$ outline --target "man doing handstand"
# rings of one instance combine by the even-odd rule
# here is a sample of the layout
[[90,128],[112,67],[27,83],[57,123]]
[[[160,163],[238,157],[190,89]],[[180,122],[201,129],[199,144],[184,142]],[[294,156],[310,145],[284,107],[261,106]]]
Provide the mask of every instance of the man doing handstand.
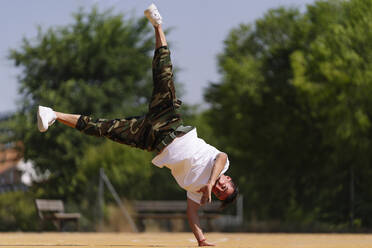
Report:
[[212,246],[206,240],[199,223],[198,208],[207,202],[211,202],[211,191],[225,205],[235,200],[239,191],[229,176],[224,175],[229,166],[228,156],[197,137],[196,127],[183,126],[182,119],[178,112],[181,102],[176,98],[170,54],[162,27],[162,17],[153,3],[144,13],[153,25],[155,30],[156,46],[152,67],[153,73],[153,91],[148,111],[144,116],[110,120],[100,119],[95,120],[88,116],[57,112],[47,107],[39,106],[37,117],[39,130],[44,133],[56,120],[68,126],[75,128],[85,134],[108,138],[114,141],[149,151],[156,151],[157,155],[153,158],[152,163],[159,167],[168,167],[179,185],[187,191],[187,212],[188,220],[199,246]]

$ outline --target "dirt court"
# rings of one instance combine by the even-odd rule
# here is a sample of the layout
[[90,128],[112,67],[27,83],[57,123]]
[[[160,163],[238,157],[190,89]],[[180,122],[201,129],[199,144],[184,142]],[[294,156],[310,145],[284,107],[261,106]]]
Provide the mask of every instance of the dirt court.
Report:
[[[137,248],[160,247],[197,247],[196,243],[193,237],[192,233],[142,233],[138,234],[130,233],[0,233],[0,247],[5,247],[9,248],[14,247],[59,247],[130,247]],[[217,247],[278,248],[350,248],[356,247],[361,248],[368,247],[372,247],[372,234],[279,234],[256,234],[234,233],[209,233],[207,236],[209,241],[215,243]]]

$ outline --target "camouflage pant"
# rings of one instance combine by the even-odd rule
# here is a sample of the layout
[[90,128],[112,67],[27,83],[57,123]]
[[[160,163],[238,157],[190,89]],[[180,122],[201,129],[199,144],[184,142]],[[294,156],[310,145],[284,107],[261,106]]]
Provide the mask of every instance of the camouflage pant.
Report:
[[86,116],[81,116],[78,121],[76,128],[86,134],[101,137],[106,137],[117,142],[146,150],[151,151],[155,150],[156,146],[171,132],[175,130],[178,126],[182,125],[182,120],[180,115],[177,110],[181,106],[181,101],[177,100],[173,80],[172,64],[170,57],[170,50],[166,47],[160,47],[155,52],[152,65],[153,79],[154,86],[151,100],[149,104],[149,108],[148,113],[143,116],[109,120],[101,119],[94,120],[90,117]]

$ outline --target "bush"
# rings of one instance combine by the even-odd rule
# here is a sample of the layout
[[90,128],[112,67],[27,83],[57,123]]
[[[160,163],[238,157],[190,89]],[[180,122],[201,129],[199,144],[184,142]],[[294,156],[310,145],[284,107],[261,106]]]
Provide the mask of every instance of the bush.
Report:
[[40,221],[38,217],[34,202],[34,198],[32,194],[28,192],[10,192],[8,193],[0,194],[0,231],[35,231],[40,230]]

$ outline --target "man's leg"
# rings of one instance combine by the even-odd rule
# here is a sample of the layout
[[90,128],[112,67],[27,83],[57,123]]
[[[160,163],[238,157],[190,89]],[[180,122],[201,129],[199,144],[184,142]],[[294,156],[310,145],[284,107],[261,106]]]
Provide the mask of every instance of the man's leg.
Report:
[[38,119],[39,130],[43,132],[47,131],[48,127],[53,124],[55,120],[56,120],[63,124],[76,129],[85,134],[100,137],[105,137],[117,142],[139,148],[148,150],[152,150],[152,145],[145,136],[149,133],[150,125],[146,123],[145,116],[139,117],[132,117],[121,119],[105,120],[107,119],[94,119],[90,117],[76,114],[72,114],[57,112],[50,108],[39,106]]
[[81,115],[72,114],[68,114],[54,111],[57,117],[57,121],[61,122],[61,123],[71,127],[74,128],[75,128],[79,119]]
[[[176,136],[181,135],[188,130],[178,128],[182,126],[182,118],[178,111],[181,104],[181,101],[177,99],[174,85],[172,65],[169,47],[168,49],[166,38],[162,28],[160,15],[155,6],[150,6],[149,9],[156,8],[155,12],[149,14],[147,10],[144,12],[154,26],[155,36],[155,51],[152,64],[153,82],[153,90],[151,100],[149,104],[149,111],[147,115],[149,122],[151,123],[153,136],[155,137],[155,150],[160,151],[172,140],[168,138],[171,133]],[[165,141],[167,137],[169,141]]]
[[156,49],[153,62],[153,66],[154,88],[152,98],[147,116],[122,119],[107,120],[101,119],[94,120],[87,116],[73,115],[56,112],[57,120],[64,124],[75,128],[88,135],[103,136],[111,139],[117,142],[152,151],[157,140],[176,128],[182,124],[180,115],[175,112],[175,106],[179,107],[179,103],[175,96],[175,90],[173,80],[172,66],[170,58],[170,52],[167,46],[167,42],[161,24],[154,25],[155,35],[155,43]]
[[104,119],[94,119],[88,116],[83,116],[67,115],[65,119],[59,121],[67,125],[74,126],[78,130],[85,134],[94,136],[99,137],[105,137],[119,143],[124,144],[146,150],[152,150],[151,146],[148,143],[146,137],[148,133],[151,126],[147,124],[145,116],[137,117],[132,117],[120,119],[114,119],[110,120]]
[[49,108],[42,107],[45,113],[38,114],[38,123],[41,119],[39,127],[40,131],[45,132],[54,121],[56,119],[63,124],[74,128],[86,134],[100,137],[103,136],[111,139],[117,142],[148,150],[153,150],[157,144],[170,132],[175,130],[182,122],[180,115],[174,110],[180,106],[180,102],[176,98],[173,80],[172,65],[170,58],[170,52],[168,48],[166,39],[160,23],[156,23],[157,21],[151,20],[157,25],[154,25],[156,44],[156,49],[153,62],[153,74],[154,88],[151,101],[149,105],[149,112],[146,116],[112,120],[98,119],[94,120],[90,117],[86,116],[56,112]]
[[158,49],[158,48],[167,46],[167,43],[165,35],[163,31],[162,26],[160,23],[158,26],[154,26],[155,32],[156,45],[156,49]]
[[172,64],[170,56],[170,51],[167,46],[167,42],[161,24],[153,27],[155,31],[156,49],[154,55],[152,66],[153,78],[153,91],[151,100],[149,106],[149,112],[163,112],[159,108],[169,107],[173,107],[180,103],[176,98],[176,94],[174,85],[173,76]]

